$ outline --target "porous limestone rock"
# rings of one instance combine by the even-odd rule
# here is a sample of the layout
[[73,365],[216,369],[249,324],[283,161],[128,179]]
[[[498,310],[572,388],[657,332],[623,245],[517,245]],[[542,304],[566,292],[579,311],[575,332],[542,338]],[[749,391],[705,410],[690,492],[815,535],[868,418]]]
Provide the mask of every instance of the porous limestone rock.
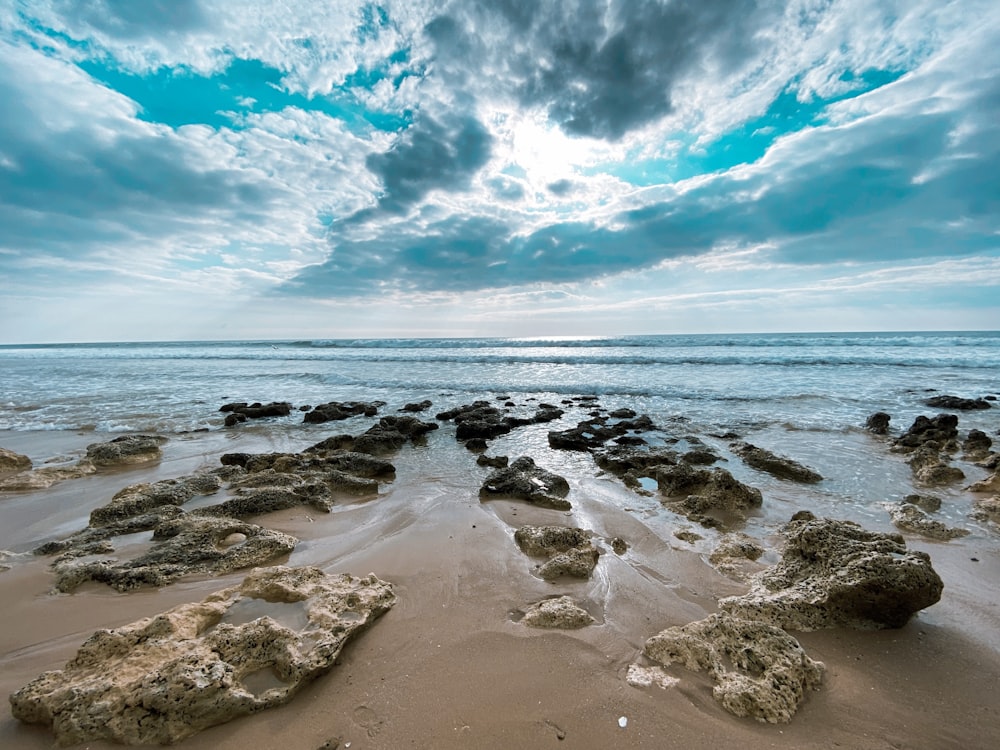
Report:
[[60,746],[105,739],[126,744],[172,744],[208,727],[289,701],[303,685],[330,670],[344,645],[395,604],[391,585],[371,575],[361,578],[345,575],[329,575],[316,568],[276,568],[256,569],[240,585],[217,592],[201,602],[180,605],[164,613],[119,628],[94,632],[62,670],[47,671],[9,697],[14,717],[24,722],[50,725]]
[[976,493],[993,493],[1000,492],[1000,470],[996,470],[992,475],[978,482],[974,483],[966,488],[968,491]]
[[764,554],[764,547],[755,539],[741,532],[734,532],[723,536],[709,557],[709,561],[722,573],[739,578],[743,577],[743,569],[747,561],[756,561]]
[[486,499],[497,496],[519,499],[541,506],[561,510],[569,510],[573,506],[564,498],[569,492],[569,485],[566,479],[536,465],[533,459],[527,456],[522,456],[513,461],[506,467],[499,469],[488,476],[480,491],[481,498]]
[[113,496],[111,502],[92,511],[90,517],[90,526],[101,526],[135,516],[147,513],[156,508],[167,505],[180,506],[197,495],[210,495],[221,489],[221,482],[218,476],[211,473],[205,472],[178,479],[167,479],[152,483],[140,483],[125,487]]
[[838,626],[866,629],[900,628],[918,611],[934,604],[940,599],[943,584],[925,552],[907,550],[902,536],[868,531],[853,522],[816,518],[804,513],[781,528],[785,541],[781,562],[751,577],[751,590],[745,595],[721,599],[719,609],[738,617],[760,620],[788,629],[806,631]]
[[741,441],[731,444],[730,449],[749,466],[782,479],[806,483],[818,483],[824,478],[817,472],[789,458],[777,455],[772,452],[746,442]]
[[586,610],[581,607],[569,596],[562,596],[543,600],[531,606],[525,613],[520,623],[530,627],[541,628],[578,629],[594,623],[594,619]]
[[161,445],[167,441],[166,437],[145,435],[126,435],[114,439],[108,442],[94,443],[87,446],[85,457],[97,467],[103,467],[135,464],[158,460],[162,457]]
[[937,486],[961,481],[965,476],[962,470],[949,464],[947,454],[937,450],[933,443],[925,443],[916,449],[907,461],[910,466],[915,478],[919,483],[930,486]]
[[30,470],[18,472],[0,479],[0,491],[22,492],[48,488],[65,480],[78,478],[95,473],[97,470],[93,463],[86,458],[71,466],[48,466]]
[[665,666],[678,662],[691,671],[706,671],[716,682],[712,695],[728,711],[740,717],[751,717],[763,722],[788,723],[810,689],[818,689],[822,681],[825,665],[810,658],[795,639],[779,628],[763,622],[748,620],[723,614],[713,614],[707,618],[684,626],[669,628],[652,637],[645,644],[644,655]]
[[30,469],[33,465],[29,457],[4,448],[0,447],[0,473],[18,472]]
[[747,510],[761,506],[762,496],[760,490],[739,482],[726,470],[720,467],[709,469],[694,468],[684,462],[674,466],[659,466],[655,474],[659,491],[665,496],[661,502],[684,514],[691,520],[708,525],[713,525],[713,520],[705,514],[718,511],[742,518]]
[[[52,566],[56,576],[56,589],[68,593],[87,581],[102,582],[120,591],[128,591],[144,585],[159,586],[167,584],[183,576],[195,573],[222,574],[267,563],[291,552],[298,540],[286,534],[230,518],[220,518],[183,513],[160,521],[153,532],[149,549],[132,558],[119,557],[109,539],[97,545],[74,545],[56,559]],[[236,544],[226,542],[235,534],[243,535],[244,540]]]
[[977,429],[971,429],[962,444],[963,456],[966,460],[973,461],[981,461],[988,458],[991,454],[992,440],[985,432]]
[[889,507],[889,512],[894,524],[901,529],[939,540],[947,540],[968,535],[969,531],[965,529],[949,527],[940,521],[931,518],[914,504],[904,502]]
[[546,562],[540,565],[537,570],[538,575],[544,579],[551,580],[564,576],[588,578],[596,565],[600,552],[593,544],[589,533],[579,528],[556,526],[524,526],[515,531],[515,540],[520,548],[529,555],[547,558]]

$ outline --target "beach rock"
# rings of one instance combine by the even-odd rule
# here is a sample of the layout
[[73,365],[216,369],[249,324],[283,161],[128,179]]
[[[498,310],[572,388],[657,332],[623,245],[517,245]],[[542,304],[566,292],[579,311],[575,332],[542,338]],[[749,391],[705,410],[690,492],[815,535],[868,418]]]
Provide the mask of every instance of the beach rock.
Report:
[[[648,416],[644,415],[635,419],[626,419],[611,423],[607,417],[599,416],[578,423],[576,427],[560,431],[552,431],[547,434],[550,447],[557,449],[581,451],[590,451],[600,448],[609,440],[624,437],[634,437],[627,434],[633,432],[646,432],[657,428]],[[615,414],[636,414],[631,410],[618,410]]]
[[800,520],[792,520],[781,529],[785,539],[781,562],[751,577],[751,589],[746,595],[721,599],[719,609],[741,618],[764,621],[783,628],[806,631],[839,626],[861,629],[901,628],[915,612],[932,605],[940,599],[943,583],[932,567],[929,556],[924,552],[908,550],[901,535],[867,531],[853,522],[812,518],[805,513]]
[[593,544],[589,532],[579,528],[558,526],[524,526],[515,531],[515,541],[526,555],[548,558],[546,562],[539,566],[537,574],[544,579],[551,580],[564,576],[580,578],[589,578],[599,558],[599,551]]
[[351,474],[356,477],[373,478],[392,478],[397,470],[392,463],[369,453],[345,450],[323,451],[314,445],[305,452],[323,452],[323,465],[328,468]]
[[721,572],[732,577],[743,578],[745,565],[748,561],[752,562],[758,560],[764,553],[764,547],[756,540],[741,532],[727,533],[720,539],[718,544],[709,556],[709,561]]
[[942,522],[932,519],[914,504],[904,502],[889,507],[889,512],[894,524],[901,529],[939,540],[947,540],[968,535],[969,531],[965,529],[948,527]]
[[152,483],[141,483],[128,486],[116,493],[107,505],[94,509],[90,515],[90,526],[102,526],[134,516],[145,514],[154,509],[165,505],[180,506],[197,495],[210,495],[221,489],[221,482],[215,474],[205,472],[180,479],[167,479]]
[[9,696],[13,715],[20,721],[50,726],[60,746],[104,740],[127,744],[173,744],[208,727],[289,701],[305,684],[332,669],[344,645],[395,604],[391,585],[373,576],[328,575],[316,568],[278,568],[256,569],[240,585],[217,592],[200,602],[180,605],[164,613],[119,628],[94,632],[64,669],[46,672]]
[[[267,563],[291,552],[298,540],[288,535],[234,519],[182,513],[174,517],[161,520],[155,527],[150,548],[136,557],[119,559],[109,547],[89,548],[85,546],[72,548],[56,559],[52,566],[56,576],[56,589],[62,592],[71,592],[88,580],[104,583],[120,591],[129,591],[144,586],[162,586],[189,574],[222,574]],[[223,544],[232,534],[242,534],[246,540],[238,544]]]
[[915,450],[907,461],[911,468],[917,481],[927,486],[937,486],[960,481],[966,477],[960,468],[949,465],[947,455],[936,450],[932,444],[926,443]]
[[45,489],[65,480],[74,479],[95,473],[97,469],[91,461],[84,459],[74,465],[57,467],[51,466],[15,473],[0,480],[0,491],[18,492]]
[[423,401],[415,403],[408,403],[401,408],[400,411],[415,413],[425,411],[432,406],[432,401],[424,399]]
[[988,458],[991,452],[992,442],[991,438],[983,431],[976,429],[971,429],[962,445],[963,457],[969,461],[981,461]]
[[825,668],[822,663],[812,660],[793,637],[776,627],[765,623],[722,614],[712,614],[708,618],[680,627],[668,628],[645,642],[644,655],[665,666],[678,662],[691,671],[705,671],[716,683],[712,695],[727,711],[741,717],[751,717],[761,722],[788,723],[810,689],[819,689]]
[[865,429],[874,434],[885,435],[888,433],[891,416],[884,412],[877,412],[868,417],[866,422]]
[[481,499],[499,496],[520,499],[530,503],[559,510],[569,510],[573,506],[564,498],[569,492],[569,485],[565,478],[536,466],[532,458],[523,456],[513,461],[507,467],[499,469],[488,476],[480,491]]
[[680,460],[688,465],[705,466],[710,465],[720,460],[720,457],[710,450],[703,448],[695,448],[681,455]]
[[287,402],[273,402],[266,404],[258,402],[251,404],[244,402],[226,404],[219,408],[219,412],[230,412],[225,421],[226,426],[232,426],[237,423],[252,419],[287,416],[291,413],[292,405]]
[[165,437],[144,435],[127,435],[116,438],[109,442],[89,444],[86,450],[86,458],[97,467],[103,467],[135,464],[158,460],[162,457],[161,445],[167,441]]
[[935,408],[962,410],[981,410],[991,408],[991,404],[986,400],[982,398],[973,399],[960,397],[952,395],[941,395],[929,398],[924,403],[928,406]]
[[511,425],[506,419],[504,413],[486,401],[478,400],[471,404],[465,405],[437,414],[436,419],[443,421],[454,421],[456,428],[456,439],[463,442],[473,438],[492,439],[500,435],[509,433],[513,429]]
[[476,463],[480,466],[495,468],[503,468],[509,465],[509,458],[506,456],[496,456],[492,457],[482,454],[477,457]]
[[912,451],[929,443],[934,450],[952,453],[958,449],[957,439],[958,435],[958,417],[950,414],[940,414],[932,418],[920,415],[906,432],[894,441],[894,447],[897,451],[904,452]]
[[581,607],[569,596],[561,596],[555,598],[545,599],[531,606],[525,613],[520,622],[528,627],[558,629],[578,629],[591,624],[596,620],[585,610]]
[[702,523],[708,520],[705,515],[716,510],[742,518],[745,511],[762,505],[762,495],[760,490],[741,483],[726,470],[718,467],[711,469],[698,469],[682,463],[675,466],[659,466],[655,473],[659,491],[665,496],[661,502],[683,513],[690,519]]
[[436,423],[422,421],[412,416],[386,416],[381,419],[364,433],[354,439],[352,447],[353,451],[375,455],[396,451],[408,442],[416,441],[428,433],[439,428]]
[[610,543],[614,553],[620,556],[625,554],[628,549],[628,543],[620,537],[614,537]]
[[746,442],[737,442],[730,445],[731,450],[745,462],[748,466],[770,474],[778,478],[805,483],[816,483],[822,481],[823,477],[813,470],[789,458],[777,455],[769,451]]
[[683,529],[678,529],[673,532],[673,537],[692,544],[705,538],[696,532],[688,528],[681,528]]
[[978,493],[995,493],[1000,492],[1000,470],[996,470],[992,475],[978,482],[969,485],[966,489],[971,492]]
[[641,448],[641,447],[617,445],[595,452],[593,456],[596,464],[602,469],[622,478],[644,476],[652,478],[657,468],[661,466],[672,466],[677,464],[679,460],[677,451],[664,447]]
[[311,411],[305,413],[303,419],[304,423],[318,424],[330,421],[340,421],[357,415],[376,416],[379,407],[385,404],[381,402],[364,403],[360,402],[337,402],[333,401],[315,406]]
[[911,494],[904,497],[903,502],[914,505],[926,512],[937,512],[941,507],[941,499],[935,496],[915,494]]
[[32,463],[30,458],[26,456],[4,448],[0,447],[0,473],[17,472],[27,470],[32,468]]
[[977,499],[970,514],[974,519],[982,521],[991,521],[995,523],[1000,523],[1000,495],[996,495],[989,498],[981,499]]

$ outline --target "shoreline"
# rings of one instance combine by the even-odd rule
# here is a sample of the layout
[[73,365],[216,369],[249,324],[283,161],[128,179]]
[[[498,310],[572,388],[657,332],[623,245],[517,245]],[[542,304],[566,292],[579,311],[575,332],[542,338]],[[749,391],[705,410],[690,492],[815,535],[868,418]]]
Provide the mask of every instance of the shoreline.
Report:
[[[328,515],[298,507],[255,518],[256,522],[301,540],[284,565],[316,565],[330,572],[373,573],[394,585],[400,603],[345,649],[335,669],[304,689],[289,704],[205,730],[177,745],[184,748],[241,748],[248,743],[311,750],[336,737],[355,748],[432,747],[742,747],[971,747],[1000,733],[1000,718],[986,701],[1000,674],[999,615],[989,587],[1000,572],[996,538],[978,534],[942,544],[907,535],[908,548],[928,551],[945,584],[943,600],[898,630],[792,632],[810,656],[826,663],[827,673],[820,690],[809,694],[790,724],[766,725],[728,715],[711,697],[711,679],[675,666],[668,671],[682,681],[674,688],[632,688],[624,678],[629,664],[639,661],[644,640],[670,626],[686,624],[714,612],[719,597],[744,593],[747,585],[717,571],[707,560],[707,545],[685,543],[663,532],[665,527],[691,526],[598,471],[588,457],[563,456],[559,469],[570,480],[572,511],[556,511],[507,500],[480,501],[474,457],[445,429],[431,435],[426,446],[406,446],[391,457],[398,474],[375,499],[344,499]],[[246,572],[185,578],[162,588],[123,594],[89,583],[73,594],[52,595],[48,558],[36,558],[0,574],[0,598],[8,612],[0,652],[0,692],[7,696],[46,669],[61,668],[94,629],[125,624],[238,582]],[[53,529],[50,508],[74,502],[54,526],[70,530],[123,486],[182,475],[215,464],[221,452],[300,450],[315,441],[316,432],[260,429],[171,436],[160,462],[70,480],[46,490],[0,497],[0,518],[36,518],[7,533],[23,551],[43,528]],[[614,536],[629,540],[629,549],[622,557],[605,548],[591,580],[550,583],[533,574],[534,563],[513,543],[513,530],[524,523],[554,523],[588,528],[605,546]],[[535,631],[516,622],[516,613],[530,602],[568,592],[600,613],[598,623],[576,631]],[[1,446],[24,453],[63,455],[101,438],[93,432],[68,435],[0,433]],[[50,730],[20,724],[7,713],[0,719],[0,745],[28,750],[52,746]],[[519,443],[544,466],[549,463],[534,432],[498,439],[490,454]],[[110,743],[89,742],[91,749],[119,747]]]

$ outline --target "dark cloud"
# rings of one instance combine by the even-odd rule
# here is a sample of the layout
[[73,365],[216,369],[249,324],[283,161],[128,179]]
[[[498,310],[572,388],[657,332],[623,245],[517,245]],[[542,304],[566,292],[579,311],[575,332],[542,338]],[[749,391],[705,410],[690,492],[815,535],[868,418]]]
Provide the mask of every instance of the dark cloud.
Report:
[[56,7],[73,27],[77,21],[114,37],[128,40],[161,35],[167,33],[191,30],[204,24],[204,14],[197,0],[63,0]]
[[368,168],[382,180],[383,193],[379,201],[379,209],[394,213],[402,212],[423,198],[433,189],[459,190],[467,187],[471,178],[490,158],[493,138],[481,123],[472,116],[457,116],[439,120],[429,115],[421,115],[388,152],[370,155],[366,161]]
[[[725,74],[756,53],[755,32],[774,21],[779,3],[758,3],[745,0],[640,0],[610,3],[596,0],[565,0],[561,2],[531,3],[508,0],[498,3],[456,7],[426,27],[449,74],[463,81],[468,80],[470,66],[481,66],[483,77],[509,81],[514,95],[525,105],[545,107],[551,119],[570,134],[617,140],[630,131],[654,121],[672,112],[674,87],[682,78],[708,64]],[[488,35],[484,30],[500,28],[499,32]],[[493,47],[483,44],[488,37]]]

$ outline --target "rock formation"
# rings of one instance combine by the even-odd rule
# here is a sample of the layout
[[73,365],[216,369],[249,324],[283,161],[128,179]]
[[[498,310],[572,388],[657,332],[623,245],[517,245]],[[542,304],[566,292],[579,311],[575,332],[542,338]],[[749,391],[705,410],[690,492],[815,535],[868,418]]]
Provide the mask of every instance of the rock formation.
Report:
[[746,442],[737,442],[730,446],[731,450],[743,460],[748,466],[770,474],[781,479],[805,483],[818,483],[824,478],[813,470],[789,458],[777,455],[769,451]]
[[46,672],[10,696],[12,713],[19,721],[49,725],[61,746],[105,739],[126,744],[172,744],[208,727],[289,701],[303,685],[331,669],[345,644],[395,604],[391,585],[374,577],[331,576],[315,568],[272,568],[255,570],[238,586],[220,591],[200,602],[181,605],[160,615],[119,628],[94,632],[64,669]]
[[0,473],[14,472],[18,472],[31,469],[32,463],[29,457],[4,448],[0,447]]
[[565,478],[536,466],[532,458],[523,456],[513,461],[507,467],[498,469],[488,476],[480,491],[481,498],[504,497],[519,499],[541,506],[562,510],[569,510],[572,506],[565,498],[569,491],[569,485]]
[[103,467],[134,464],[158,460],[162,457],[161,445],[166,442],[166,438],[158,436],[138,435],[125,435],[108,442],[89,444],[87,448],[86,458],[97,467]]
[[806,631],[838,626],[866,629],[897,628],[903,626],[914,613],[935,603],[940,599],[943,583],[932,567],[928,554],[907,549],[901,536],[868,531],[851,522],[813,518],[807,513],[781,528],[785,539],[781,562],[751,577],[751,590],[745,595],[719,601],[720,610],[745,619],[760,620],[786,629]]
[[551,580],[564,576],[580,578],[589,578],[599,558],[599,551],[593,544],[589,533],[582,529],[562,526],[524,526],[515,531],[515,541],[526,555],[548,558],[537,569],[538,575],[544,579]]
[[712,614],[708,618],[680,627],[669,628],[647,640],[643,654],[666,667],[676,662],[693,671],[705,671],[716,681],[712,696],[728,711],[740,717],[751,717],[763,722],[788,723],[809,690],[818,688],[822,681],[824,665],[809,658],[795,639],[777,627],[764,623],[721,614]]
[[520,622],[526,626],[538,628],[579,629],[593,623],[594,619],[586,610],[581,607],[569,596],[561,596],[555,598],[545,599],[531,606],[525,613]]
[[924,403],[928,406],[935,408],[962,410],[981,410],[991,408],[991,404],[986,400],[982,398],[971,399],[952,395],[941,395],[927,399]]

